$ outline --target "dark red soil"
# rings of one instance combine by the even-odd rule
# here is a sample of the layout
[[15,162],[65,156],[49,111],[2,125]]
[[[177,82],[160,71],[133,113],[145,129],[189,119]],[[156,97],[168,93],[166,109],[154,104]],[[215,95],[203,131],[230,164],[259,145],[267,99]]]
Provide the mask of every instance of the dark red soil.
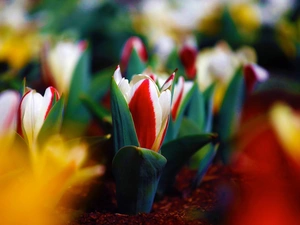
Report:
[[79,211],[75,220],[68,223],[74,225],[127,224],[143,224],[147,225],[160,224],[193,225],[223,224],[222,212],[227,205],[225,204],[228,200],[233,189],[237,184],[237,178],[227,167],[213,165],[199,187],[194,190],[190,190],[190,185],[194,177],[196,171],[185,168],[178,174],[175,187],[171,192],[166,194],[163,198],[154,202],[152,211],[148,214],[144,213],[132,216],[119,214],[117,210],[117,206],[115,198],[115,186],[112,179],[101,183],[97,182],[91,186],[84,198],[77,198],[73,205],[77,204],[81,206],[85,203],[86,205],[85,212]]

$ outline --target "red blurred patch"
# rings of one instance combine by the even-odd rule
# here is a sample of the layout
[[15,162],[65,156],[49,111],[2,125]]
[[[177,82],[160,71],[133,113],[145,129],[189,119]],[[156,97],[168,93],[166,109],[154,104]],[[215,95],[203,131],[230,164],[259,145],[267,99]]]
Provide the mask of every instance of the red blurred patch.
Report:
[[184,46],[180,51],[179,53],[180,59],[185,69],[186,74],[189,79],[194,79],[196,75],[196,63],[197,53],[197,49],[188,46]]
[[299,101],[299,97],[288,93],[266,92],[250,97],[246,103],[242,116],[242,120],[241,127],[236,138],[236,146],[237,150],[232,167],[235,172],[239,174],[242,178],[239,183],[239,193],[236,193],[235,200],[229,212],[227,223],[231,225],[257,225],[265,225],[299,224],[300,202],[300,181],[300,171],[293,164],[282,148],[269,121],[268,112],[272,105],[279,100],[283,101],[296,108],[300,108]]

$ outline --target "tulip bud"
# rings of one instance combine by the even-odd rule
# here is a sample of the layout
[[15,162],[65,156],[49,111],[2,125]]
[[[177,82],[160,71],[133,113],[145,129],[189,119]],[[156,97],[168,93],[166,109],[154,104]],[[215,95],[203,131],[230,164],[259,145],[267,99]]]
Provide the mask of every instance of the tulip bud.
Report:
[[[128,80],[122,77],[119,66],[114,74],[113,78],[126,101],[129,110],[132,117],[139,144],[139,147],[150,149],[158,152],[164,138],[169,118],[171,107],[171,94],[170,87],[175,76],[173,73],[160,90],[154,81],[148,76],[143,74],[135,75],[129,83]],[[113,113],[113,120],[114,118],[114,111]]]
[[57,90],[52,87],[48,87],[45,92],[44,96],[38,93],[34,90],[27,91],[23,97],[21,101],[18,114],[19,118],[18,125],[18,131],[25,139],[29,146],[32,146],[36,142],[37,138],[42,126],[50,111],[55,102],[60,98]]
[[269,75],[267,71],[263,68],[256,64],[252,63],[244,66],[244,73],[247,92],[250,93],[252,92],[257,82],[262,82],[268,79]]
[[43,74],[45,79],[49,84],[54,86],[60,93],[68,94],[71,83],[74,70],[82,54],[86,50],[87,44],[84,40],[77,43],[68,42],[60,42],[54,47],[50,49],[46,45],[42,56]]
[[196,66],[197,50],[195,47],[187,45],[185,45],[180,51],[179,53],[180,59],[185,69],[186,74],[189,79],[194,79],[196,75]]
[[139,37],[130,37],[126,42],[123,48],[121,55],[121,59],[120,66],[123,72],[124,71],[128,68],[127,67],[133,50],[135,50],[139,57],[141,61],[145,63],[147,60],[148,59],[146,47],[144,45],[142,41]]
[[13,136],[13,134],[16,130],[16,124],[18,108],[19,107],[20,95],[15,91],[9,90],[7,90],[0,93],[0,136],[1,144],[2,146],[7,144],[10,143],[11,139]]

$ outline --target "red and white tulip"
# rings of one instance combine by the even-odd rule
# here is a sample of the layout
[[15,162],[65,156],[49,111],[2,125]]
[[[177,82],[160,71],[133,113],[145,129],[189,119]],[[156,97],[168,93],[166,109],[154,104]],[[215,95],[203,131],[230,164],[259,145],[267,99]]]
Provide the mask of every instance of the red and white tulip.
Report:
[[196,65],[196,61],[198,52],[197,49],[196,42],[193,38],[189,38],[186,42],[182,47],[179,52],[179,56],[182,64],[183,64],[185,71],[186,74],[189,79],[194,79],[196,76],[197,70]]
[[21,136],[25,139],[29,146],[33,146],[37,139],[39,133],[43,125],[43,124],[55,102],[59,100],[60,97],[58,91],[52,87],[48,87],[45,92],[44,96],[34,90],[31,90],[26,93],[25,94],[22,99],[19,108],[18,117],[18,131]]
[[46,44],[44,50],[42,57],[43,73],[45,79],[49,84],[53,86],[62,94],[68,95],[73,75],[74,70],[82,54],[86,50],[87,44],[84,40],[77,43],[66,41],[57,43],[53,48],[49,48]]
[[191,89],[193,85],[193,82],[191,81],[185,81],[183,77],[181,76],[180,76],[177,83],[174,88],[174,92],[173,96],[172,107],[171,112],[172,120],[175,121],[177,117],[183,102],[187,94]]
[[11,140],[13,136],[14,132],[16,132],[17,118],[17,114],[20,101],[20,96],[18,92],[11,90],[7,90],[0,93],[0,137],[2,148],[5,143],[10,143]]
[[250,64],[246,64],[243,69],[244,69],[245,82],[246,84],[247,92],[250,93],[252,92],[257,82],[262,82],[266,81],[269,77],[269,74],[267,70],[266,70],[262,67],[256,64],[252,63]]
[[125,98],[132,116],[135,128],[140,147],[150,149],[155,151],[159,151],[166,132],[167,127],[171,110],[171,93],[170,88],[175,75],[174,73],[169,77],[163,86],[160,89],[155,82],[150,76],[143,74],[135,75],[130,82],[121,76],[120,68],[118,67],[115,72],[113,77],[120,90]]
[[120,66],[123,72],[124,71],[127,69],[127,68],[129,60],[133,50],[135,50],[137,53],[141,61],[145,63],[148,59],[147,51],[145,46],[140,38],[138,37],[132,36],[134,37],[130,37],[126,42],[123,48],[121,55],[121,59]]

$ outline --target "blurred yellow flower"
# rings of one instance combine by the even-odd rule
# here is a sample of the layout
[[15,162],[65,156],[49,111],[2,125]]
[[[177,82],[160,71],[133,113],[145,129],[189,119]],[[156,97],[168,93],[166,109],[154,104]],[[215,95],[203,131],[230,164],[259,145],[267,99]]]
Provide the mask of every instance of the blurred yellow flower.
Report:
[[260,27],[261,23],[260,12],[259,7],[257,4],[251,3],[247,3],[243,3],[229,4],[229,11],[231,16],[239,31],[247,35],[251,34],[251,35]]
[[27,63],[38,55],[38,50],[40,46],[40,41],[37,33],[35,29],[28,28],[27,30],[14,30],[10,28],[6,27],[0,27],[0,61],[7,62],[9,66],[13,69],[17,69],[18,70],[25,66]]
[[24,154],[24,150],[19,145],[7,152],[7,157],[0,159],[0,216],[2,224],[11,225],[55,225],[64,224],[69,217],[64,211],[61,215],[57,210],[57,205],[61,198],[68,188],[77,184],[80,184],[96,176],[104,174],[104,166],[98,165],[87,167],[82,167],[87,157],[87,145],[79,141],[75,141],[67,143],[59,136],[55,136],[50,139],[42,149],[38,149],[36,153],[36,160],[30,162],[31,158]]
[[279,141],[283,148],[290,157],[296,162],[300,165],[300,114],[294,110],[289,106],[283,103],[276,103],[272,108],[270,114],[271,122],[274,128]]

